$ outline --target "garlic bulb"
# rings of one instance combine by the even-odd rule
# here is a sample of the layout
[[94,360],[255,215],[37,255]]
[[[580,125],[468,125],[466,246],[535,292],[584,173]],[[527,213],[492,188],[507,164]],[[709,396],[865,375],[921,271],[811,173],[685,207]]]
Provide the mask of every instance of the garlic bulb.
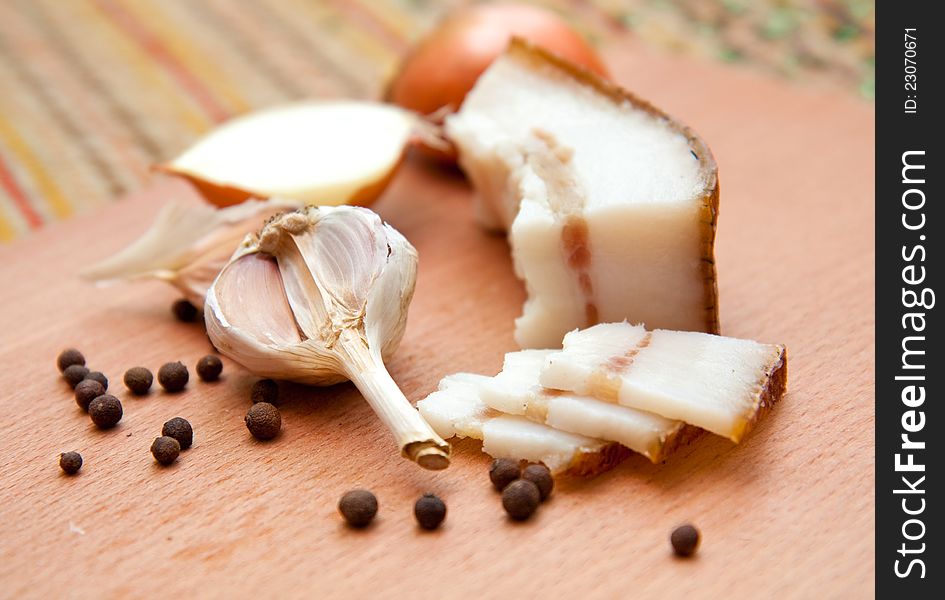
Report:
[[120,280],[157,279],[165,281],[179,289],[187,299],[198,305],[203,304],[207,289],[232,254],[233,250],[247,234],[258,229],[266,220],[277,213],[301,207],[301,202],[277,199],[267,201],[249,200],[222,210],[205,204],[190,204],[171,202],[162,209],[149,230],[133,243],[116,254],[82,271],[80,277],[104,284]]
[[335,207],[309,207],[273,218],[258,234],[247,236],[207,292],[205,315],[208,334],[216,348],[257,375],[315,385],[329,385],[351,379],[395,437],[403,455],[427,469],[442,469],[449,465],[449,445],[437,435],[401,393],[383,363],[393,353],[402,338],[416,277],[417,253],[410,243],[369,209],[343,206]]

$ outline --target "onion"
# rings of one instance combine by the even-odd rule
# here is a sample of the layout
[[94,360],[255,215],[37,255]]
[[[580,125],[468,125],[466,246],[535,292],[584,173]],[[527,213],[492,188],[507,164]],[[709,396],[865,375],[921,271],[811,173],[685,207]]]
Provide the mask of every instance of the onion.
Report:
[[[385,100],[425,115],[437,114],[441,117],[458,109],[466,95],[481,74],[506,47],[512,36],[521,37],[601,76],[608,77],[607,69],[593,48],[562,18],[553,12],[533,6],[513,4],[492,4],[467,7],[450,14],[433,32],[419,42],[404,60],[399,71],[388,87]],[[420,147],[427,154],[448,162],[455,162],[455,149],[443,150],[429,146],[421,140]]]

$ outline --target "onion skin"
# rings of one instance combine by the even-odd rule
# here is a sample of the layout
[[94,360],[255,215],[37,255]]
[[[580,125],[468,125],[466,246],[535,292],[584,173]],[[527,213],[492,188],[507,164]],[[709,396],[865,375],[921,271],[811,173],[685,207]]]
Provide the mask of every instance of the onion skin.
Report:
[[187,173],[178,171],[166,164],[158,164],[153,167],[154,171],[173,176],[180,177],[190,183],[205,201],[220,208],[232,206],[258,196],[248,191],[236,187],[218,184],[192,175]]
[[[533,6],[514,4],[490,4],[466,7],[452,13],[408,54],[386,90],[385,100],[424,115],[455,111],[484,70],[504,51],[513,36],[523,38],[577,65],[606,78],[610,76],[603,62],[590,44],[585,40],[562,18],[553,12]],[[455,148],[446,151],[425,145],[421,142],[418,147],[425,154],[448,164],[456,161]]]
[[[254,192],[237,187],[216,183],[173,168],[168,164],[158,164],[153,166],[154,171],[182,178],[192,185],[205,202],[220,208],[224,208],[238,204],[250,199],[264,197],[268,195]],[[387,188],[404,160],[404,153],[386,175],[374,182],[355,191],[350,198],[339,204],[346,204],[366,207],[371,205]]]

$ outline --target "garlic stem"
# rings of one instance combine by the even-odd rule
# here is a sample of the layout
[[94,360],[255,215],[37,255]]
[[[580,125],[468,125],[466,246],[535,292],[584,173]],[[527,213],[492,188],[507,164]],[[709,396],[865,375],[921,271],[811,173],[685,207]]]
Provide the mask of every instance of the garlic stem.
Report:
[[421,467],[432,470],[440,470],[449,466],[449,445],[433,431],[402,393],[385,368],[381,366],[370,370],[351,374],[351,379],[381,420],[393,433],[403,456],[417,463]]
[[370,350],[360,337],[356,337],[351,330],[346,330],[340,337],[339,342],[348,358],[346,374],[366,399],[377,415],[393,434],[402,455],[425,469],[440,470],[448,467],[450,447],[427,423],[410,403],[394,381],[378,355]]

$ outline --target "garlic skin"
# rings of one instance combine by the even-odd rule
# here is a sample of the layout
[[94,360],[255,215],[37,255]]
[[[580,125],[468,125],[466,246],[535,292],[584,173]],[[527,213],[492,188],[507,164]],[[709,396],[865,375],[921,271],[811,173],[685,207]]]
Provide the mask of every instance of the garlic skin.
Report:
[[203,305],[207,289],[219,272],[227,263],[233,251],[246,234],[256,230],[269,218],[275,214],[300,207],[301,203],[289,200],[273,199],[265,201],[252,199],[222,210],[208,205],[173,201],[164,206],[149,229],[133,243],[112,256],[79,272],[81,278],[103,284],[124,280],[155,279],[165,281],[180,290],[187,299],[197,305]]
[[396,349],[405,331],[408,308],[414,292],[418,257],[415,249],[403,236],[368,209],[348,206],[306,208],[274,217],[258,233],[248,235],[206,293],[205,314],[208,336],[219,350],[257,375],[315,385],[330,385],[351,379],[394,435],[402,454],[428,470],[448,467],[450,446],[437,435],[398,389],[383,363]]

